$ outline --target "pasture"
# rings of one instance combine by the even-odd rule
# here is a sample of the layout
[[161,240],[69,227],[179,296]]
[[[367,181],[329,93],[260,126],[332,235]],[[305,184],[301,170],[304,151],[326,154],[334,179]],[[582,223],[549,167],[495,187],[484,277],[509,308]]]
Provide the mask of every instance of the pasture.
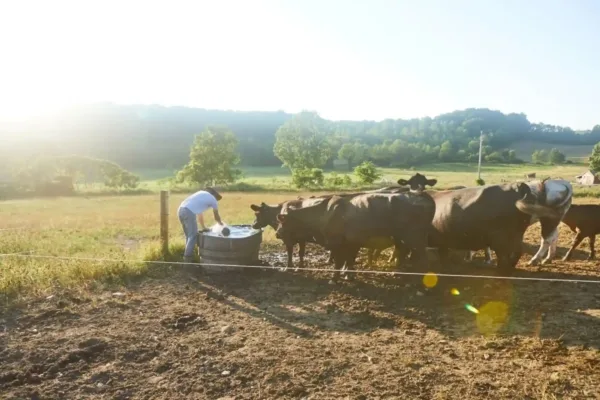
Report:
[[[440,163],[420,166],[411,169],[399,168],[379,168],[382,175],[381,179],[371,186],[358,183],[352,172],[345,169],[335,169],[337,175],[350,174],[353,180],[353,185],[333,187],[325,183],[324,187],[311,189],[311,191],[328,190],[351,190],[372,188],[388,185],[395,185],[398,178],[403,177],[408,178],[418,171],[428,177],[439,179],[436,188],[441,189],[459,185],[473,186],[477,177],[477,164],[457,163]],[[581,164],[548,165],[524,164],[484,164],[482,168],[482,177],[487,184],[496,184],[505,181],[524,180],[525,174],[535,172],[540,179],[547,177],[567,179],[573,183],[576,176],[581,174],[587,170],[587,165]],[[253,192],[302,192],[293,186],[290,173],[287,168],[275,167],[242,167],[242,178],[234,184],[229,186],[223,186],[223,190]],[[138,191],[142,193],[157,192],[162,189],[170,189],[176,192],[190,192],[190,188],[169,183],[168,178],[173,176],[174,172],[170,170],[140,170],[135,172],[142,180]],[[575,185],[576,195],[585,197],[600,196],[600,187],[591,187]],[[101,194],[105,190],[99,185],[92,185],[87,188],[82,188],[84,192]],[[325,171],[325,180],[330,176],[333,171]]]
[[[195,268],[138,262],[156,258],[159,229],[159,195],[16,200],[0,203],[0,253],[30,252],[34,255],[55,255],[124,261],[58,260],[12,257],[0,258],[0,290],[5,296],[0,315],[0,389],[4,398],[207,399],[338,399],[397,398],[416,399],[485,398],[512,399],[597,398],[600,385],[600,285],[589,283],[505,280],[460,277],[358,274],[356,281],[330,285],[328,272],[253,270],[207,275]],[[600,280],[598,262],[584,260],[589,250],[586,240],[574,253],[572,262],[560,262],[574,235],[561,224],[558,259],[541,271],[525,265],[539,246],[539,223],[526,232],[526,252],[518,265],[517,277]],[[251,223],[254,217],[248,205],[264,201],[271,204],[302,194],[225,192],[220,213],[227,223]],[[270,227],[264,231],[261,259],[273,265],[284,265],[286,253]],[[492,268],[481,265],[482,251],[473,263],[463,262],[458,254],[454,267],[442,270],[432,261],[432,272],[492,276]],[[170,238],[175,260],[182,253],[183,237],[175,210],[185,194],[170,195]],[[474,181],[473,171],[453,172],[432,169],[424,172],[448,186]],[[311,244],[307,248],[307,266],[328,269],[326,252]],[[485,180],[521,178],[525,169],[511,172],[486,170]],[[574,203],[596,203],[597,199],[577,197]],[[383,257],[374,269],[389,269]],[[411,172],[389,171],[395,179]],[[204,216],[208,227],[213,224],[211,212]],[[362,252],[358,268],[366,260]]]

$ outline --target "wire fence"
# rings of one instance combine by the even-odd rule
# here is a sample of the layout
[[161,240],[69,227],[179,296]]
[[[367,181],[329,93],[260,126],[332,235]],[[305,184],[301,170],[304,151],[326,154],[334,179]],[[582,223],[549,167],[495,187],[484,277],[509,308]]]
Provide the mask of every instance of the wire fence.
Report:
[[[504,280],[521,281],[555,282],[572,283],[577,283],[600,284],[600,280],[588,279],[576,279],[554,278],[487,275],[454,274],[427,272],[393,271],[386,271],[355,269],[350,270],[344,269],[305,267],[294,267],[293,271],[318,272],[331,273],[338,272],[362,274],[398,276],[427,276],[434,275],[438,277],[455,278]],[[159,261],[128,259],[120,259],[85,257],[59,256],[34,254],[33,250],[24,252],[0,254],[0,258],[6,258],[13,257],[35,259],[42,259],[58,261],[79,261],[109,263],[141,263],[163,265],[185,265],[202,267],[205,266],[247,269],[276,270],[281,271],[282,267],[270,265],[221,264],[213,263],[203,263],[176,261]]]

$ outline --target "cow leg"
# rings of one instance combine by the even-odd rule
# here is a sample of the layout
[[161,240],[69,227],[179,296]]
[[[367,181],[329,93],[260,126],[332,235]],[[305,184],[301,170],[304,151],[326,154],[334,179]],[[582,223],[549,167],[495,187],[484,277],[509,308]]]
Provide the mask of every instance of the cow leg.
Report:
[[498,272],[509,275],[512,271],[516,263],[513,264],[514,257],[511,257],[510,252],[506,251],[496,251],[498,262]]
[[438,250],[438,255],[440,262],[441,265],[443,266],[447,266],[449,261],[449,252],[448,248],[444,247],[440,247],[436,250]]
[[334,261],[333,256],[333,252],[331,251],[329,251],[329,257],[327,263],[328,264],[332,264]]
[[340,272],[344,265],[345,260],[344,253],[344,248],[341,246],[337,246],[331,250],[331,252],[334,262],[334,274],[332,278],[329,283],[332,284],[337,283],[340,277]]
[[[406,237],[399,236],[395,238],[395,243],[397,248],[401,248],[410,249],[411,253],[410,259],[413,266],[417,266],[424,269],[428,268],[427,248],[428,240],[428,231],[424,230],[421,232],[414,230]],[[400,258],[398,258],[397,265],[398,267]],[[402,243],[401,239],[404,239],[404,243]]]
[[543,265],[551,262],[551,261],[554,257],[556,253],[558,241],[558,237],[559,233],[557,227],[555,227],[547,237],[546,235],[546,240],[548,244],[548,253],[546,257],[541,263]]
[[[346,271],[354,270],[354,266],[356,258],[360,249],[360,246],[352,245],[346,245],[346,257],[345,261]],[[347,280],[354,280],[355,276],[355,273],[349,273],[345,276]]]
[[588,260],[591,260],[595,259],[595,234],[589,236],[590,255],[588,256]]
[[287,267],[284,268],[284,271],[288,269],[289,268],[293,268],[293,255],[294,243],[292,242],[287,242],[285,243],[286,247],[288,261],[287,262]]
[[393,252],[389,258],[388,261],[389,264],[399,257],[398,255],[398,251],[396,247],[394,245],[394,249]]
[[402,243],[399,247],[395,246],[394,245],[394,250],[388,262],[393,262],[395,259],[396,263],[396,268],[400,268],[401,263],[407,259],[411,251],[411,249],[407,247],[403,244]]
[[[583,240],[584,239],[584,235],[580,232],[578,232],[575,237],[571,246],[565,255],[562,260],[564,261],[568,261],[571,257],[572,253]],[[590,247],[591,245],[591,239],[590,241]]]
[[517,244],[508,249],[502,250],[495,250],[498,262],[498,272],[510,276],[514,271],[522,254],[522,247],[519,242],[518,246]]
[[492,258],[491,249],[490,247],[486,247],[485,252],[485,263],[489,265],[493,264],[492,263]]
[[527,265],[537,265],[538,261],[543,255],[547,254],[546,258],[542,261],[542,265],[546,263],[551,259],[554,254],[552,251],[553,246],[555,251],[556,244],[555,243],[558,238],[558,222],[554,220],[550,220],[541,218],[540,222],[542,230],[542,237],[540,246],[538,251],[532,258]]
[[496,253],[497,263],[497,271],[502,274],[507,275],[511,275],[516,267],[523,253],[523,237],[525,232],[523,231],[519,232],[515,232],[509,237],[503,232],[495,232],[490,235],[491,243],[492,244],[488,251],[492,250]]
[[367,248],[367,265],[370,269],[372,267],[374,259],[376,261],[379,256],[380,251],[377,249]]
[[[302,268],[304,267],[304,261],[306,242],[304,241],[300,241],[299,244],[299,267]],[[298,271],[298,268],[295,268],[295,271]]]
[[468,250],[465,255],[464,260],[470,262],[474,259],[473,258],[474,251]]

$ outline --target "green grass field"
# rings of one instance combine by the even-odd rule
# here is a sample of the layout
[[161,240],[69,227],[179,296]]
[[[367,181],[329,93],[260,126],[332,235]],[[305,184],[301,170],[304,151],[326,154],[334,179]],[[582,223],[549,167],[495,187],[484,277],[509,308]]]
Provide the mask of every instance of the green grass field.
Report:
[[[442,163],[426,165],[412,169],[388,168],[381,168],[382,178],[373,185],[361,185],[356,183],[351,187],[335,187],[327,186],[315,189],[328,191],[365,189],[391,185],[396,185],[398,178],[407,178],[418,172],[424,174],[428,177],[439,179],[436,188],[441,189],[459,185],[468,186],[474,186],[477,176],[477,165],[461,163]],[[566,179],[574,183],[575,177],[588,170],[585,164],[568,164],[557,166],[526,164],[487,164],[482,167],[481,175],[487,184],[495,184],[508,181],[525,180],[525,174],[535,172],[538,178],[542,179],[546,177]],[[231,187],[223,186],[223,190],[246,191],[289,191],[298,192],[302,190],[293,187],[290,174],[287,169],[278,167],[243,168],[243,177]],[[193,188],[171,185],[165,178],[155,180],[143,180],[140,185],[140,190],[145,191],[156,192],[162,189],[170,189],[176,192],[189,192]],[[582,194],[591,196],[600,195],[600,188],[577,187],[578,195]],[[163,178],[171,177],[170,171],[163,171]],[[147,176],[144,171],[135,171],[143,177]],[[153,176],[159,176],[160,172],[153,170]],[[328,176],[332,173],[328,171],[324,176]],[[346,173],[339,171],[335,172],[339,174]],[[355,177],[350,173],[354,182]],[[100,186],[96,190],[103,190]]]
[[[0,209],[0,253],[31,252],[42,255],[60,255],[80,257],[95,257],[126,260],[158,259],[159,215],[159,189],[169,187],[159,180],[147,180],[142,183],[142,192],[138,191],[136,196],[116,195],[90,196],[2,201]],[[148,265],[140,263],[99,263],[87,261],[63,261],[9,257],[0,259],[0,291],[10,297],[49,292],[58,288],[73,288],[96,284],[100,281],[125,281],[131,277],[145,273]],[[242,182],[265,191],[225,191],[220,212],[227,223],[250,223],[254,218],[249,204],[264,202],[272,204],[310,193],[292,188],[289,175],[282,169],[276,168],[246,169]],[[438,179],[440,188],[458,185],[473,186],[476,178],[476,166],[463,164],[435,164],[416,170],[384,169],[384,178],[392,185],[400,177],[408,177],[418,171],[429,177]],[[482,176],[488,184],[522,179],[526,172],[536,172],[540,178],[548,176],[570,179],[585,170],[584,166],[570,165],[555,167],[525,165],[519,166],[484,166]],[[170,231],[172,248],[177,258],[182,253],[183,236],[176,212],[178,205],[195,188],[178,188],[170,193]],[[576,186],[576,197],[588,197],[587,202],[596,202],[600,194],[600,189]],[[275,242],[273,229],[267,228],[264,233],[264,243]],[[310,194],[335,191],[342,189],[328,188]],[[212,216],[209,212],[205,223],[212,224]],[[154,177],[162,175],[154,170]]]

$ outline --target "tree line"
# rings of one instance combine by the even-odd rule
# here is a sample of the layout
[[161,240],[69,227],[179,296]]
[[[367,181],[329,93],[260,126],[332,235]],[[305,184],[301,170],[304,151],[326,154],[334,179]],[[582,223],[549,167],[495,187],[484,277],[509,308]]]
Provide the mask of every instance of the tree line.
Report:
[[[73,108],[56,115],[25,122],[0,124],[0,136],[13,139],[4,141],[0,153],[1,158],[47,155],[60,156],[75,154],[112,161],[128,169],[156,168],[180,169],[189,159],[189,148],[196,135],[211,126],[225,127],[237,138],[236,151],[239,155],[241,166],[279,166],[282,162],[276,153],[286,150],[280,147],[277,151],[277,132],[284,126],[293,130],[293,115],[282,112],[243,112],[197,109],[193,108],[132,105],[96,104]],[[303,113],[320,133],[312,139],[316,141],[325,138],[323,143],[313,142],[309,146],[326,149],[314,156],[319,158],[316,163],[328,168],[339,162],[345,162],[349,170],[368,159],[378,166],[392,166],[407,167],[434,162],[476,162],[478,157],[480,130],[486,133],[483,150],[485,162],[520,163],[513,148],[518,141],[527,140],[560,145],[592,145],[600,141],[600,124],[587,131],[577,132],[567,127],[531,123],[523,113],[506,114],[485,108],[471,108],[439,115],[433,118],[405,119],[389,119],[381,121],[332,121],[320,118],[316,113]]]
[[[376,167],[390,165],[389,157],[396,161],[396,165],[412,166],[428,161],[463,161],[474,158],[480,149],[488,162],[521,162],[512,149],[484,150],[491,145],[483,146],[483,135],[478,142],[465,136],[466,147],[458,150],[453,143],[447,140],[440,146],[431,146],[420,143],[403,142],[399,138],[388,144],[369,146],[360,142],[346,142],[336,148],[334,141],[340,135],[333,135],[327,127],[327,122],[314,112],[301,112],[285,123],[276,131],[273,152],[282,164],[290,170],[293,182],[297,187],[322,186],[324,179],[323,168],[333,156],[345,161],[350,171],[355,164],[354,173],[362,183],[372,183],[380,175]],[[196,137],[191,149],[189,162],[177,174],[177,182],[195,183],[200,185],[233,183],[242,172],[237,168],[240,158],[236,151],[238,139],[231,131],[224,127],[211,127]],[[532,154],[533,162],[541,164],[561,164],[566,162],[566,155],[554,147],[551,151],[537,150]],[[600,149],[600,141],[594,148],[590,161],[593,168]],[[347,175],[337,180],[334,185],[349,183]],[[486,141],[493,141],[493,135],[486,135]],[[421,150],[425,147],[433,150],[429,153]]]

